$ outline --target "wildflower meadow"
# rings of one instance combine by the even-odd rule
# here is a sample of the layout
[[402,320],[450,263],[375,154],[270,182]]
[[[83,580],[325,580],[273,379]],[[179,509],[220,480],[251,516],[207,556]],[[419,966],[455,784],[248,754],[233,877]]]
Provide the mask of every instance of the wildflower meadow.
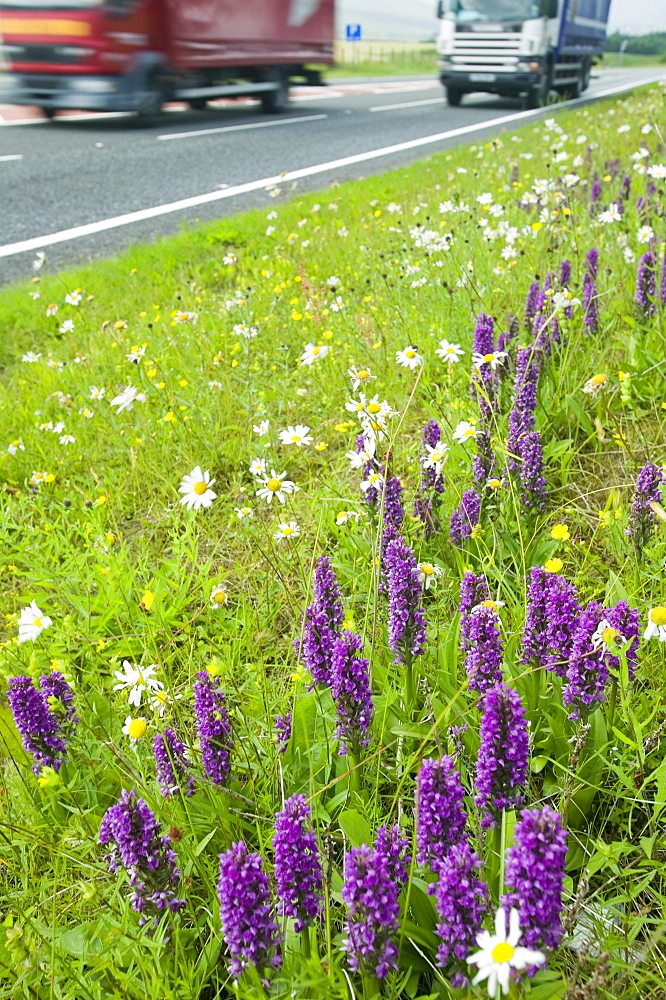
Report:
[[666,529],[666,140],[663,133],[666,87],[656,84],[619,100],[534,118],[514,133],[436,155],[391,173],[306,194],[289,184],[262,193],[265,206],[74,272],[50,275],[48,253],[36,256],[32,281],[0,292],[0,446],[2,618],[0,637],[0,996],[36,1000],[216,1000],[220,998],[519,998],[664,998],[666,862]]

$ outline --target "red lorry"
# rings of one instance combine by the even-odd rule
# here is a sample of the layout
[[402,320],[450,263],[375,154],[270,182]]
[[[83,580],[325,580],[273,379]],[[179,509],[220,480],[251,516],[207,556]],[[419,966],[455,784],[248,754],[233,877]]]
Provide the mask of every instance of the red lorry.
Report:
[[330,64],[333,59],[334,0],[0,0],[0,103],[37,106],[50,118],[60,109],[136,112],[144,121],[156,116],[166,101],[187,101],[192,108],[202,109],[210,98],[257,95],[266,112],[281,111],[287,106],[290,80],[299,78],[308,83],[320,83],[318,72],[310,64]]

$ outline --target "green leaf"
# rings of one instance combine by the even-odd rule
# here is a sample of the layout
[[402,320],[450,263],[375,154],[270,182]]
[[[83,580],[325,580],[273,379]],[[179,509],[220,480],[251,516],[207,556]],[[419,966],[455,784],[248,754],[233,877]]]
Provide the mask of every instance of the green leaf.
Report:
[[339,817],[338,821],[340,828],[346,837],[354,847],[358,847],[363,844],[372,845],[374,839],[372,829],[368,821],[355,810],[350,809],[342,812]]
[[199,856],[217,831],[217,828],[213,828],[198,844],[195,848],[193,852],[195,856]]

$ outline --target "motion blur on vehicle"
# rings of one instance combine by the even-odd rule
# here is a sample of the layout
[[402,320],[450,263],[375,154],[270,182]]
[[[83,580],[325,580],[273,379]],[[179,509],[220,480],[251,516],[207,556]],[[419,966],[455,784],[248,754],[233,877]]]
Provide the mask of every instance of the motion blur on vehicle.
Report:
[[457,106],[466,92],[483,91],[508,96],[524,95],[528,108],[546,104],[551,90],[577,98],[588,87],[592,63],[604,51],[610,0],[440,0],[437,12],[441,22],[437,45],[440,58],[440,76],[450,105]]
[[210,98],[258,95],[265,112],[283,111],[288,102],[290,80],[299,79],[311,84],[320,83],[318,71],[308,68],[312,64],[330,64],[333,59],[334,0],[0,0],[0,65],[0,103],[39,106],[47,117],[53,117],[58,109],[135,112],[145,122],[157,116],[166,101],[187,101],[192,108],[203,109]]

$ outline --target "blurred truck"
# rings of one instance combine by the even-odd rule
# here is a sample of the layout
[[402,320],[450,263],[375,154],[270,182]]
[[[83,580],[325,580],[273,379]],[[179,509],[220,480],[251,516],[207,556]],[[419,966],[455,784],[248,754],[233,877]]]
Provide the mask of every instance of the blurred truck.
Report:
[[322,82],[312,64],[330,64],[333,60],[334,0],[0,0],[0,66],[0,103],[37,106],[50,118],[59,109],[136,112],[145,121],[157,116],[167,101],[186,101],[194,109],[204,108],[208,100],[221,97],[257,96],[265,112],[278,112],[286,108],[292,78],[312,84]]
[[593,60],[604,52],[610,0],[440,0],[437,12],[440,22],[437,46],[441,79],[450,105],[459,106],[464,93],[479,91],[508,96],[524,96],[528,108],[545,105],[551,90],[577,98],[588,86]]

